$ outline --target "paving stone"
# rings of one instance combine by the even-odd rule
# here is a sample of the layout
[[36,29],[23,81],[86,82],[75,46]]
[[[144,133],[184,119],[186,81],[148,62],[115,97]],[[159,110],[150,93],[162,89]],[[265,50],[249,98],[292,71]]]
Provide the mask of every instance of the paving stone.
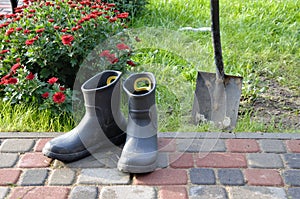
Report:
[[176,139],[159,138],[158,138],[158,150],[162,152],[174,152],[176,149]]
[[189,153],[171,153],[169,157],[170,166],[173,168],[192,168],[194,167],[194,163],[193,154]]
[[227,151],[234,152],[240,152],[244,153],[246,152],[250,153],[255,152],[259,152],[260,150],[259,146],[256,140],[254,139],[229,139],[226,141]]
[[190,169],[190,177],[191,183],[195,184],[204,185],[212,185],[216,183],[216,181],[215,174],[213,169],[197,168],[194,168]]
[[149,199],[156,199],[156,192],[154,188],[153,187],[143,186],[133,186],[129,185],[131,186],[107,186],[102,188],[100,194],[100,198],[103,199],[125,199],[123,198],[138,199],[142,198]]
[[157,163],[157,167],[160,168],[165,168],[169,166],[169,154],[164,152],[159,152],[158,154]]
[[220,181],[221,184],[226,185],[236,186],[240,185],[244,185],[245,183],[243,174],[241,170],[239,169],[219,169],[218,172],[218,177]]
[[94,186],[77,186],[73,188],[70,193],[69,199],[96,199],[98,195],[98,188]]
[[37,152],[34,153],[26,153],[23,155],[21,157],[19,161],[18,166],[20,168],[39,168],[48,167],[52,161],[53,160],[45,156],[41,153]]
[[60,187],[49,186],[47,187],[19,187],[15,188],[12,190],[12,194],[10,195],[10,199],[20,199],[18,198],[27,199],[39,199],[43,198],[52,199],[67,199],[70,190],[69,188],[60,186]]
[[13,167],[16,163],[19,157],[19,155],[15,153],[0,153],[0,168],[8,168]]
[[18,180],[21,173],[21,170],[15,169],[1,169],[0,172],[0,186],[7,186],[5,185],[15,184]]
[[289,168],[298,169],[300,169],[300,154],[296,153],[294,154],[284,154],[284,158]]
[[159,194],[158,192],[159,197],[157,198],[162,199],[188,199],[188,195],[185,186],[164,186],[159,189]]
[[48,170],[46,169],[32,169],[24,171],[18,183],[19,185],[24,186],[39,186],[44,185],[44,183],[46,179],[48,174]]
[[73,162],[69,163],[64,163],[60,161],[55,160],[54,164],[54,168],[62,168],[60,167],[74,168],[117,168],[117,164],[120,156],[121,154],[121,149],[118,147],[110,147],[104,149],[97,153],[94,153],[91,155],[78,161]]
[[49,178],[49,185],[72,185],[73,182],[76,176],[76,175],[75,171],[72,170],[67,168],[63,168],[61,169],[57,169],[53,171],[52,172]]
[[243,168],[247,167],[247,162],[244,154],[240,153],[209,153],[205,154],[201,153],[196,155],[195,156],[195,162],[197,167],[201,167],[220,168]]
[[224,140],[216,139],[178,139],[176,140],[177,146],[177,150],[181,152],[225,152],[226,150],[225,144]]
[[44,139],[39,139],[36,143],[34,147],[34,151],[37,152],[42,152],[42,150],[47,142],[48,142],[53,138],[46,138]]
[[289,199],[299,199],[300,197],[300,187],[291,187],[293,188],[288,188],[287,194]]
[[286,150],[284,146],[283,141],[279,140],[272,140],[264,139],[266,140],[261,140],[259,141],[261,150],[266,153],[285,153],[286,151]]
[[168,168],[164,169],[159,169],[151,173],[145,174],[137,174],[133,179],[133,184],[138,185],[186,185],[188,180],[187,175],[187,171],[182,169],[175,169]]
[[283,181],[280,174],[277,170],[269,169],[247,169],[243,172],[245,173],[245,177],[247,180],[248,185],[259,186],[283,186]]
[[250,199],[287,199],[285,190],[283,188],[271,187],[243,186],[238,186],[240,187],[234,186],[236,187],[228,187],[228,194],[230,199],[245,199],[245,197]]
[[190,199],[217,199],[215,198],[222,199],[227,199],[227,194],[224,188],[223,188],[219,186],[195,186],[190,188]]
[[1,152],[12,152],[21,153],[30,151],[34,145],[35,141],[32,139],[7,139],[1,144],[0,151]]
[[295,153],[300,153],[300,139],[298,140],[290,140],[286,141],[286,144],[288,151]]
[[296,186],[300,186],[300,170],[288,170],[286,171],[285,171],[283,175],[284,177],[285,182],[287,185]]
[[118,169],[99,168],[95,168],[93,169],[82,169],[82,170],[78,178],[78,179],[77,183],[80,184],[106,185],[107,184],[128,184],[130,181],[130,176],[128,173],[124,173],[117,170]]
[[269,153],[250,153],[252,154],[247,154],[247,156],[249,167],[256,168],[283,168],[283,166],[284,166],[281,158],[279,154]]
[[8,193],[10,189],[7,187],[0,187],[0,199],[4,199]]

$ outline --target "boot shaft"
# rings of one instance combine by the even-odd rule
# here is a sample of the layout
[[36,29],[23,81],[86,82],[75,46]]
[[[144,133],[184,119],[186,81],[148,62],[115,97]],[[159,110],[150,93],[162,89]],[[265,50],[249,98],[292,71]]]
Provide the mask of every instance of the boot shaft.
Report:
[[[105,131],[119,131],[118,128],[125,130],[126,128],[126,122],[124,117],[120,110],[120,101],[121,81],[120,81],[122,73],[118,71],[108,70],[97,74],[93,77],[84,83],[81,88],[84,98],[86,112],[85,115],[91,117],[96,117],[101,127]],[[111,132],[112,134],[115,132]]]
[[128,104],[129,110],[128,119],[127,134],[132,136],[141,138],[150,137],[157,134],[157,114],[155,98],[156,83],[154,75],[151,73],[145,72],[143,73],[133,74],[126,79],[123,85],[123,88],[126,93],[128,97]]

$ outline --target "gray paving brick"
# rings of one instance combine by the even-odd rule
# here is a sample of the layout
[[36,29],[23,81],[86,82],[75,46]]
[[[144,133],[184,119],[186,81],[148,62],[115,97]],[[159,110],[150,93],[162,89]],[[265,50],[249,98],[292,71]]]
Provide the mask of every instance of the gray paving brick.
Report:
[[279,154],[269,153],[250,153],[252,154],[247,154],[248,163],[249,167],[256,168],[281,168],[284,166],[281,158]]
[[52,172],[49,178],[49,185],[72,185],[73,182],[76,176],[76,172],[72,170],[67,168],[62,168],[64,169],[57,169],[53,171]]
[[288,188],[287,194],[289,199],[299,199],[300,197],[300,187],[291,187],[293,188]]
[[284,158],[289,168],[298,169],[300,169],[300,155],[299,153],[297,154],[284,154]]
[[212,185],[216,183],[216,181],[215,174],[213,169],[199,168],[194,168],[190,169],[190,175],[191,183],[195,184],[204,185]]
[[102,150],[97,153],[93,153],[93,154],[87,157],[77,161],[69,163],[64,163],[60,161],[56,160],[55,160],[54,164],[54,168],[59,168],[63,167],[70,168],[116,168],[117,166],[118,160],[121,154],[121,149],[118,147],[112,147]]
[[30,139],[6,139],[1,145],[0,152],[12,152],[21,153],[29,151],[33,148],[35,141],[36,140]]
[[284,153],[286,152],[285,145],[284,147],[283,141],[279,140],[271,140],[266,139],[262,140],[259,140],[260,147],[263,152],[268,153]]
[[75,186],[71,191],[69,197],[69,199],[96,199],[98,195],[98,188],[94,186]]
[[20,156],[16,153],[0,153],[0,168],[8,168],[13,167],[16,163],[19,157]]
[[185,152],[225,152],[226,150],[225,144],[224,140],[218,139],[177,139],[176,142],[178,151]]
[[4,199],[8,193],[10,189],[7,187],[0,187],[0,199]]
[[293,186],[300,186],[300,170],[288,170],[284,172],[283,177],[284,175],[285,184]]
[[218,198],[222,199],[226,199],[228,198],[225,189],[219,186],[193,186],[195,187],[191,187],[189,191],[190,199],[214,199]]
[[48,174],[48,170],[46,169],[32,169],[24,171],[18,183],[19,185],[24,186],[40,186],[44,185],[45,180],[46,180]]
[[243,199],[247,198],[260,199],[287,199],[285,190],[283,188],[271,187],[260,187],[248,186],[250,187],[245,186],[242,186],[238,187],[229,187],[228,190],[228,194],[230,199]]
[[219,169],[218,172],[218,177],[220,181],[221,184],[226,185],[231,185],[235,186],[240,185],[244,185],[245,183],[243,174],[241,170],[239,169]]
[[103,199],[122,199],[126,198],[135,199],[142,199],[140,198],[149,199],[154,199],[158,198],[155,196],[157,195],[155,190],[154,187],[144,186],[135,186],[129,185],[131,186],[107,186],[102,188],[100,194],[100,198]]
[[130,181],[130,175],[126,173],[121,172],[116,169],[100,168],[96,168],[92,169],[82,169],[77,181],[78,184],[97,184],[101,185],[112,184],[128,184]]
[[160,152],[158,154],[157,163],[157,167],[160,168],[165,168],[169,166],[169,164],[168,153]]

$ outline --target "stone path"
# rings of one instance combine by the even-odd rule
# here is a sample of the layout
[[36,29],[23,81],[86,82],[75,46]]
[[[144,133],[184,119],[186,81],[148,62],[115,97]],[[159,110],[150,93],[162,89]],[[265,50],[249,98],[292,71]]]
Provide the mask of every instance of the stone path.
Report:
[[118,147],[108,149],[76,162],[65,164],[59,161],[50,159],[44,156],[41,151],[45,143],[52,138],[59,135],[59,133],[0,133],[0,199],[5,198],[51,198],[55,199],[66,198],[74,199],[82,198],[121,199],[128,198],[132,199],[139,198],[148,199],[152,198],[165,199],[203,198],[208,199],[222,198],[237,199],[253,198],[266,199],[279,199],[300,198],[300,134],[248,133],[233,134],[229,133],[159,133],[159,168],[153,173],[136,175],[119,172],[116,168],[116,164],[121,151]]

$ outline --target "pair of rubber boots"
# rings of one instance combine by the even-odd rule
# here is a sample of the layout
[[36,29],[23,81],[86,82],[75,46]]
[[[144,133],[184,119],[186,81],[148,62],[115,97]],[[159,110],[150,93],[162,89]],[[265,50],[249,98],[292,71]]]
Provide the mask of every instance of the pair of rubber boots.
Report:
[[133,74],[126,79],[123,84],[123,88],[128,97],[128,121],[126,121],[120,109],[121,73],[118,71],[108,70],[94,76],[83,84],[81,88],[84,98],[86,113],[80,122],[73,130],[55,138],[48,142],[42,150],[45,156],[65,162],[71,162],[81,159],[112,145],[120,145],[125,143],[121,156],[118,162],[118,170],[131,173],[146,173],[156,170],[157,152],[157,115],[155,99],[155,94],[156,82],[153,74],[148,72]]

